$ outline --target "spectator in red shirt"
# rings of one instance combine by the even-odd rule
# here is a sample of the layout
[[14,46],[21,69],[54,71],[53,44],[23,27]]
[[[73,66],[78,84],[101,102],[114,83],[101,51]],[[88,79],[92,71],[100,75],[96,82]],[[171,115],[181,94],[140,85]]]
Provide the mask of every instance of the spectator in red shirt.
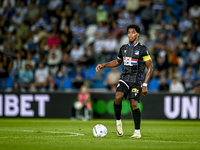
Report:
[[61,39],[60,38],[57,34],[56,32],[52,32],[49,37],[47,41],[47,42],[49,45],[50,49],[52,49],[55,44],[59,45],[61,43]]

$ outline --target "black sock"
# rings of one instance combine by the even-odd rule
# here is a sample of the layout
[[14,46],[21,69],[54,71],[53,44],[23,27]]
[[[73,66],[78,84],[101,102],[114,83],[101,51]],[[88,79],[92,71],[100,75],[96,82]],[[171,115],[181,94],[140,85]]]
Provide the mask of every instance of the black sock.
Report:
[[139,108],[138,109],[132,110],[133,119],[135,124],[135,129],[140,129],[140,128],[141,114]]
[[114,107],[116,120],[120,120],[121,118],[121,114],[122,104],[117,105],[117,103],[116,105],[114,101]]

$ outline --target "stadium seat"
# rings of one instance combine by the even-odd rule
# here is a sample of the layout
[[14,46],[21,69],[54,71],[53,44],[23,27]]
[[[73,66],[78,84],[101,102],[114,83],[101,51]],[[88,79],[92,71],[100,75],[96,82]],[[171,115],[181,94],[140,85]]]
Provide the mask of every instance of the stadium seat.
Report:
[[123,67],[122,63],[120,66],[118,66],[119,71],[121,72]]
[[103,89],[107,88],[107,85],[104,84],[104,79],[98,79],[100,80],[96,79],[92,81],[94,82],[93,83],[91,87],[92,88],[105,88]]
[[165,4],[168,6],[175,6],[177,4],[176,0],[166,0]]
[[95,79],[94,78],[93,83],[97,84],[102,83],[104,83],[104,79]]
[[60,86],[60,83],[61,79],[60,78],[55,78],[54,80],[57,84],[59,89]]
[[159,89],[159,79],[151,79],[149,82],[148,87],[148,91],[151,92],[157,92]]
[[4,83],[2,89],[13,88],[14,81],[12,77],[7,77],[9,78],[6,78]]
[[72,85],[72,79],[70,78],[65,78],[63,82],[63,84],[60,84],[59,89],[63,89],[62,90],[69,88],[73,88]]
[[85,79],[94,79],[96,76],[96,69],[95,71],[96,65],[92,66],[89,66],[87,69]]
[[169,86],[171,82],[171,80],[169,79],[167,79],[166,82]]
[[167,25],[168,24],[170,23],[170,16],[166,15],[165,17],[164,15],[164,19]]
[[104,68],[103,71],[104,71],[103,76],[103,78],[106,78],[107,74],[111,71],[112,68]]

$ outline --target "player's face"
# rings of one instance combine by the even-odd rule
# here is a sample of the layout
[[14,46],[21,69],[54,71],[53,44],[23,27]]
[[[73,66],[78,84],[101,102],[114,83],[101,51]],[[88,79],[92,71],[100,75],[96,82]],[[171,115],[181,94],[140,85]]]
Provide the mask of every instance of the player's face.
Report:
[[134,28],[129,28],[128,33],[129,42],[132,43],[134,43],[135,39],[136,41],[138,36],[139,36],[139,32],[138,34]]

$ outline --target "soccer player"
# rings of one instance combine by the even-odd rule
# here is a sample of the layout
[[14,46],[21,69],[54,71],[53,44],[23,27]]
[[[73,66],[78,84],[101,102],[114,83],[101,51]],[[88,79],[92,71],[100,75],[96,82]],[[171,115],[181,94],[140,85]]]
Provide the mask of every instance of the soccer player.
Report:
[[[144,96],[148,93],[147,89],[147,85],[151,77],[153,69],[152,60],[150,56],[149,50],[143,45],[139,43],[138,42],[138,38],[140,33],[140,29],[138,25],[132,24],[127,27],[129,42],[129,43],[121,46],[117,59],[103,64],[99,64],[95,67],[97,72],[101,69],[105,67],[115,67],[119,66],[123,61],[123,67],[119,82],[117,86],[117,87],[114,104],[115,115],[116,119],[117,135],[119,136],[123,136],[123,131],[121,119],[122,100],[125,98],[130,100],[130,103],[132,111],[133,118],[135,126],[135,130],[133,135],[129,138],[141,138],[140,127],[141,118],[141,114],[139,109],[138,106],[140,94],[142,92],[143,97]],[[145,69],[145,65],[147,68],[147,72],[144,80],[143,74]]]

